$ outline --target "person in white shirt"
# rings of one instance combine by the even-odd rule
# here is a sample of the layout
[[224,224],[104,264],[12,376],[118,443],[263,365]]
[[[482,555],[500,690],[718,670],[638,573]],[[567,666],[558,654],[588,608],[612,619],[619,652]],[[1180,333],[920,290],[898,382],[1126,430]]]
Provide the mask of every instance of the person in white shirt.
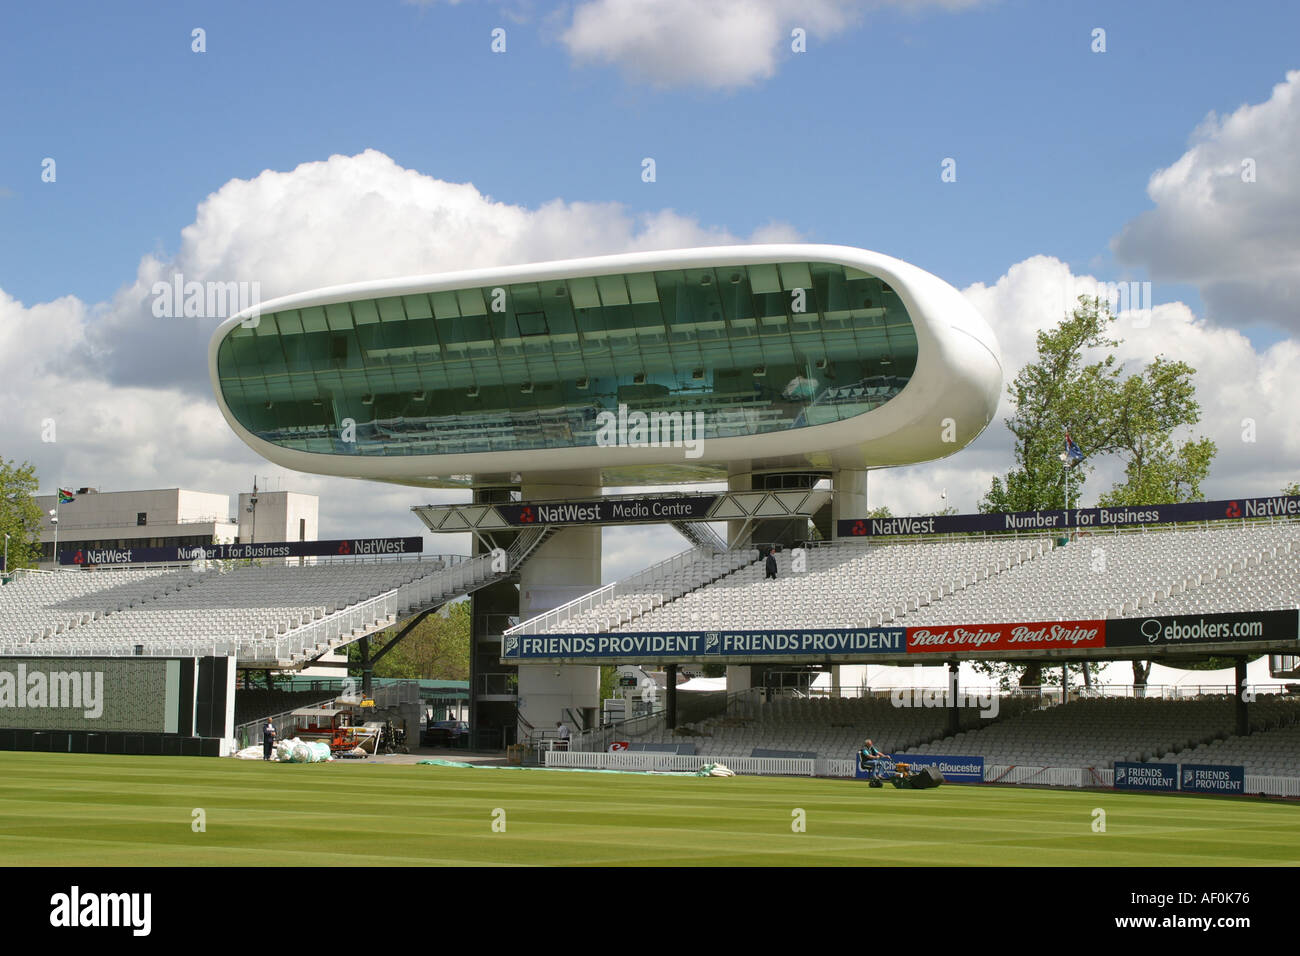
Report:
[[559,749],[567,749],[570,733],[569,729],[563,720],[558,720],[556,727],[556,733],[559,743]]

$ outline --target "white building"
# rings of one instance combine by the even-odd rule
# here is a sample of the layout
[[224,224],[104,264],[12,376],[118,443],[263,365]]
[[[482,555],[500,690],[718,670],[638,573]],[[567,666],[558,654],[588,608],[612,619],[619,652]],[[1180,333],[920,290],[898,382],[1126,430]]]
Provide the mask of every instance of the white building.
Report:
[[[315,496],[283,491],[258,492],[255,510],[249,494],[238,495],[238,512],[231,512],[231,495],[174,488],[132,491],[102,492],[95,488],[71,488],[73,500],[57,504],[57,494],[35,497],[43,515],[41,569],[57,568],[56,539],[59,553],[80,549],[185,547],[217,543],[318,540],[318,500]],[[57,531],[52,513],[57,509]]]

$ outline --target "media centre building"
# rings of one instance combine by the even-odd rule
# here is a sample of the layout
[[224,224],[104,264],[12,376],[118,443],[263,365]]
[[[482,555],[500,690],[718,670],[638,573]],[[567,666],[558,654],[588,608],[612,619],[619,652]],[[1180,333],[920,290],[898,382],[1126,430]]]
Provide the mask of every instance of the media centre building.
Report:
[[[837,245],[783,244],[699,248],[618,255],[349,284],[274,299],[225,320],[212,337],[208,362],[218,405],[237,436],[266,459],[291,470],[434,488],[462,488],[473,503],[541,503],[532,511],[599,500],[607,487],[724,483],[731,492],[831,487],[830,501],[813,514],[764,521],[727,521],[727,546],[736,548],[834,537],[837,519],[865,516],[869,470],[941,459],[965,447],[987,427],[997,408],[1004,377],[999,347],[987,322],[956,288],[915,266],[875,252]],[[517,583],[500,582],[472,594],[471,725],[514,728],[519,718],[540,729],[571,713],[594,714],[599,704],[599,666],[502,663],[502,630],[601,587],[601,523],[553,528],[519,568]],[[644,502],[617,502],[630,520],[676,522],[671,499],[647,496]],[[518,529],[475,536],[474,550],[509,546]],[[729,691],[761,679],[753,667],[728,667]],[[617,513],[600,509],[603,523],[618,523]]]

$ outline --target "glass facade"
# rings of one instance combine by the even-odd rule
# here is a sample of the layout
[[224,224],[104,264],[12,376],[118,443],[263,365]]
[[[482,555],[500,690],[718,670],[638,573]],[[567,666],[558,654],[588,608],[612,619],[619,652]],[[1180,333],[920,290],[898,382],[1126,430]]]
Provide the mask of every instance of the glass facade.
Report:
[[742,437],[827,423],[866,413],[898,395],[913,373],[918,353],[914,326],[898,296],[880,279],[850,268],[828,263],[795,262],[617,274],[352,301],[265,314],[255,328],[233,327],[218,346],[218,378],[226,403],[241,425],[259,438],[290,449],[341,455],[431,455],[596,446],[599,432],[621,408],[660,417],[664,428],[702,427],[696,438]]

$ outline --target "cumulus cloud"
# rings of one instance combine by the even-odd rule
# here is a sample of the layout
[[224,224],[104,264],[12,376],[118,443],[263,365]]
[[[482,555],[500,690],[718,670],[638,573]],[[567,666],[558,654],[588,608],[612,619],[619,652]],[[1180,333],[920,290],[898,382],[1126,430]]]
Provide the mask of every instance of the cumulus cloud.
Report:
[[1243,106],[1223,118],[1211,113],[1193,133],[1193,146],[1171,165],[1156,172],[1149,181],[1148,194],[1156,206],[1128,223],[1111,244],[1118,259],[1128,265],[1145,266],[1154,281],[1189,282],[1198,286],[1212,320],[1233,326],[1267,322],[1292,332],[1300,330],[1300,180],[1300,71],[1291,71],[1264,103]]
[[629,80],[662,88],[688,86],[730,89],[749,85],[773,77],[781,60],[791,51],[792,29],[803,28],[811,44],[856,27],[866,9],[888,7],[915,10],[930,8],[955,10],[975,6],[985,0],[746,0],[588,0],[576,6],[572,21],[560,38],[577,63],[617,64]]
[[[495,201],[471,184],[447,182],[400,166],[384,153],[369,150],[354,156],[337,155],[284,172],[266,171],[251,180],[233,179],[199,204],[195,221],[182,230],[179,250],[170,261],[144,256],[134,280],[96,313],[73,354],[88,372],[103,372],[116,384],[183,388],[208,393],[207,344],[221,317],[158,317],[154,284],[170,287],[178,274],[187,282],[241,283],[265,300],[290,293],[349,282],[581,256],[746,241],[723,228],[707,227],[670,209],[635,216],[619,203],[552,200],[534,209]],[[749,240],[797,239],[794,229],[775,222],[759,229]]]
[[[144,257],[134,278],[108,302],[88,304],[72,297],[27,306],[0,292],[0,399],[7,411],[0,432],[0,455],[36,462],[46,492],[57,483],[98,486],[106,490],[173,486],[228,493],[249,488],[254,474],[266,485],[320,495],[323,538],[355,533],[410,534],[422,531],[409,506],[458,500],[464,494],[297,474],[272,467],[237,440],[215,408],[204,362],[214,321],[154,318],[150,305],[152,283],[181,271],[190,280],[260,280],[264,298],[338,282],[579,255],[737,241],[735,236],[666,210],[638,219],[616,204],[554,201],[533,209],[496,202],[471,185],[448,183],[398,166],[383,154],[367,152],[230,182],[202,202],[173,260]],[[1300,474],[1300,437],[1288,422],[1293,382],[1300,376],[1300,345],[1286,340],[1260,351],[1237,331],[1209,322],[1181,303],[1166,303],[1143,313],[1121,313],[1122,359],[1144,363],[1160,352],[1195,366],[1204,419],[1194,432],[1212,437],[1220,448],[1206,492],[1212,496],[1273,492]],[[988,319],[999,337],[1009,375],[1033,357],[1035,332],[1057,323],[1079,294],[1107,294],[1107,286],[1053,258],[1038,255],[1014,265],[992,284],[973,284],[964,293]],[[1011,438],[1001,421],[1011,412],[1005,397],[992,426],[971,447],[942,462],[872,473],[871,504],[888,504],[896,513],[929,512],[949,503],[969,512],[1011,459]],[[605,536],[605,579],[620,577],[686,546],[674,531],[612,528]],[[1090,479],[1085,502],[1120,478],[1117,466]],[[465,551],[467,539],[430,538],[432,550]],[[792,239],[792,230],[777,224],[746,238]],[[1244,420],[1252,420],[1255,442],[1243,441]],[[43,441],[49,421],[55,441]]]
[[[346,282],[578,256],[687,246],[799,238],[791,227],[773,223],[744,238],[665,209],[638,217],[617,203],[551,201],[534,209],[497,202],[470,184],[451,183],[401,167],[383,153],[371,151],[301,165],[288,172],[267,171],[250,180],[232,180],[201,202],[172,259],[144,255],[133,278],[107,302],[88,304],[72,297],[26,306],[0,291],[0,401],[6,409],[0,455],[36,462],[45,491],[58,483],[93,486],[108,490],[177,486],[210,491],[247,490],[256,474],[292,490],[321,495],[322,537],[365,531],[406,535],[421,529],[408,506],[454,500],[457,492],[426,492],[374,483],[359,495],[356,482],[285,472],[269,465],[235,438],[214,404],[207,368],[207,344],[221,317],[156,316],[155,282],[171,288],[177,275],[198,283],[257,283],[261,299]],[[467,550],[469,542],[440,538],[434,547]]]
[[[1286,339],[1260,352],[1243,333],[1211,323],[1179,301],[1147,308],[1118,310],[1115,336],[1123,340],[1115,355],[1134,371],[1160,354],[1186,362],[1197,371],[1195,383],[1202,412],[1201,422],[1176,437],[1208,436],[1216,442],[1219,450],[1202,490],[1210,498],[1252,494],[1273,494],[1300,475],[1300,437],[1292,425],[1293,381],[1300,372],[1300,344]],[[987,319],[998,337],[1008,378],[1036,356],[1036,333],[1058,324],[1079,295],[1109,297],[1115,286],[1088,275],[1074,275],[1066,264],[1052,257],[1035,256],[1014,265],[992,285],[975,284],[962,291]],[[994,475],[1004,473],[1012,464],[1013,440],[1003,421],[1015,411],[1004,392],[997,414],[987,431],[966,449],[940,462],[873,472],[870,481],[871,506],[888,505],[896,514],[929,513],[951,503],[961,512],[974,511]],[[1098,496],[1123,476],[1118,461],[1100,461],[1085,487],[1083,504],[1094,504]]]

